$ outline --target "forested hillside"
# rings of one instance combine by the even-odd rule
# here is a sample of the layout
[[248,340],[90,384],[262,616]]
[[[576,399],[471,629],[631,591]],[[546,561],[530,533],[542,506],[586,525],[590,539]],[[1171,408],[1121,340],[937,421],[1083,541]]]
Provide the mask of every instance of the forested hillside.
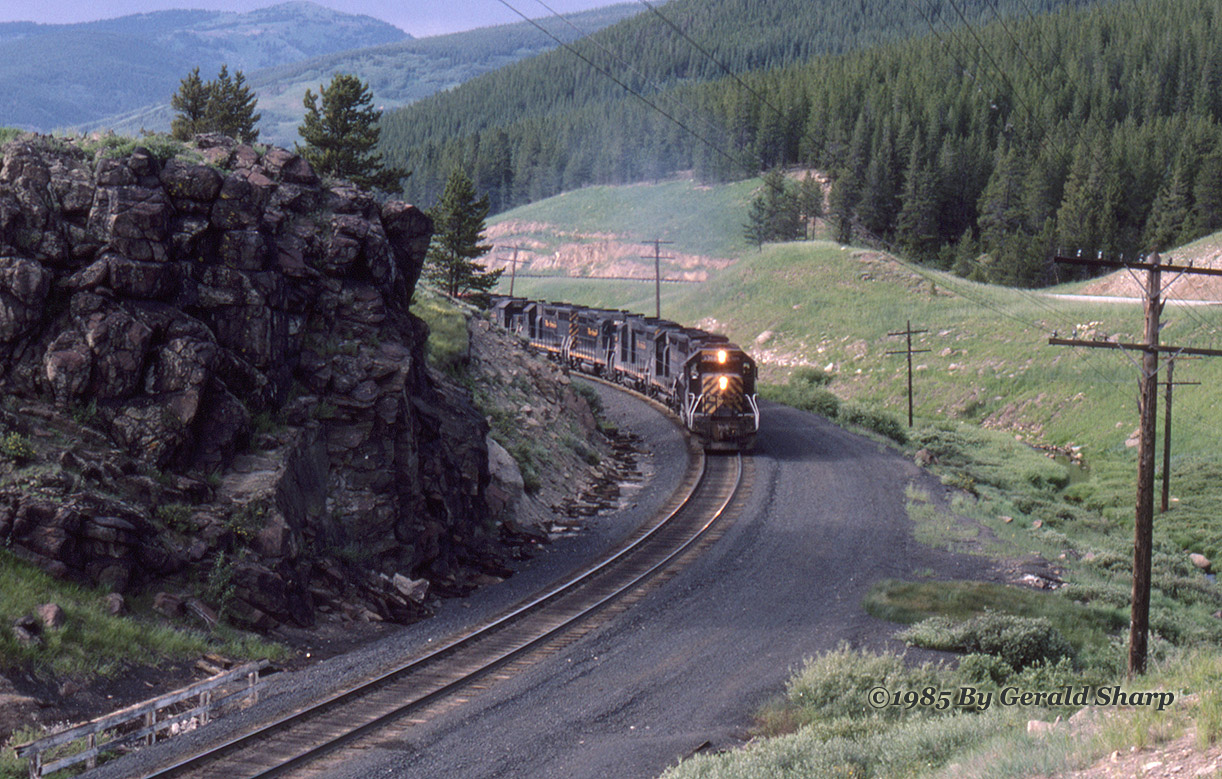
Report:
[[[1114,255],[1173,245],[1222,226],[1222,35],[1217,4],[1206,0],[1142,0],[950,28],[940,22],[924,37],[741,76],[673,87],[665,96],[701,139],[632,96],[607,88],[607,98],[566,112],[533,110],[526,105],[508,114],[525,118],[464,135],[467,124],[441,109],[433,119],[449,118],[451,137],[427,137],[407,155],[417,172],[411,185],[427,198],[432,171],[465,164],[502,207],[591,182],[640,180],[692,168],[705,179],[738,178],[776,165],[816,167],[833,177],[829,204],[839,237],[882,241],[975,278],[1022,286],[1051,281],[1050,255],[1058,249]],[[484,123],[508,113],[494,110]]]
[[[479,169],[477,183],[489,193],[495,211],[588,183],[624,183],[693,166],[693,148],[703,143],[627,92],[627,87],[651,100],[679,122],[736,154],[750,144],[755,116],[723,128],[709,126],[719,118],[689,100],[683,86],[725,79],[727,69],[737,74],[768,71],[810,61],[821,54],[837,54],[929,34],[931,24],[944,31],[968,22],[977,25],[999,18],[1023,17],[1066,6],[1090,6],[1099,0],[962,0],[954,5],[910,3],[905,0],[860,0],[851,4],[833,0],[676,0],[592,35],[568,49],[557,50],[475,79],[463,86],[383,117],[383,152],[396,163],[418,172],[408,184],[411,198],[430,203],[442,189],[449,168],[456,164]],[[728,81],[713,99],[736,112],[758,112],[760,102]],[[781,121],[804,126],[804,105],[788,105]],[[748,175],[736,164],[733,176]],[[781,108],[780,96],[768,102]]]

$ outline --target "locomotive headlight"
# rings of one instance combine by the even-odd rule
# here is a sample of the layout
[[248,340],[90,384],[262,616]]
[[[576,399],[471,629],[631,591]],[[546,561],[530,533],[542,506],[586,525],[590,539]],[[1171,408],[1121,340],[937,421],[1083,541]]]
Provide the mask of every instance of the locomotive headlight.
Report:
[[[727,354],[726,350],[718,350],[717,355],[717,360],[719,364],[725,364],[727,360]],[[725,389],[724,385],[721,389]]]
[[[727,390],[729,382],[729,378],[725,375],[719,377],[718,382],[719,389],[723,392]],[[724,355],[724,352],[720,353]]]

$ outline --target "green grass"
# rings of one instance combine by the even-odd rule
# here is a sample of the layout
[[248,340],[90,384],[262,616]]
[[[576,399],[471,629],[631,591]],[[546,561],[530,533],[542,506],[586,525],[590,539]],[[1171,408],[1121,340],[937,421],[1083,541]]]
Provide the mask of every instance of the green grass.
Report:
[[[656,239],[673,240],[675,244],[663,245],[664,254],[670,254],[672,249],[683,253],[715,257],[728,257],[752,250],[742,234],[745,216],[736,218],[728,215],[743,213],[759,181],[751,180],[713,187],[701,186],[689,180],[626,186],[592,186],[516,208],[489,219],[490,227],[509,221],[557,226],[568,234],[597,235],[592,241],[612,234],[625,242],[642,242],[640,254],[652,256],[653,247],[642,244]],[[558,245],[565,238],[558,238],[552,229],[529,233],[549,246]]]
[[58,603],[65,611],[65,624],[60,630],[43,630],[43,646],[25,647],[20,644],[11,630],[0,631],[0,669],[11,671],[19,669],[85,681],[99,677],[113,676],[132,666],[197,657],[206,652],[216,652],[237,658],[282,658],[286,650],[279,645],[229,629],[221,629],[211,634],[176,628],[156,618],[109,615],[102,606],[105,590],[78,585],[58,579],[6,552],[0,551],[0,624],[9,625],[22,616],[35,613],[38,606],[50,602]]
[[425,321],[429,327],[429,336],[427,344],[427,353],[430,366],[453,376],[458,374],[469,358],[469,339],[467,324],[470,313],[467,309],[450,301],[443,295],[430,287],[418,285],[413,296],[411,311]]
[[[1019,751],[1029,750],[1035,742],[1020,731],[1026,717],[1044,712],[993,706],[981,712],[951,706],[940,710],[934,705],[918,705],[924,690],[957,691],[961,685],[995,693],[996,687],[950,667],[930,664],[912,665],[896,654],[860,652],[843,647],[810,660],[790,679],[784,699],[771,708],[770,721],[792,732],[754,742],[745,749],[714,755],[697,755],[663,774],[668,779],[753,779],[757,777],[887,777],[936,775],[983,745],[1005,741]],[[1012,675],[1006,682],[1025,687],[1069,682],[1072,672],[1063,665]],[[870,706],[870,694],[874,689],[914,694],[917,705]],[[1069,745],[1043,745],[1042,765],[1059,770],[1072,762]]]

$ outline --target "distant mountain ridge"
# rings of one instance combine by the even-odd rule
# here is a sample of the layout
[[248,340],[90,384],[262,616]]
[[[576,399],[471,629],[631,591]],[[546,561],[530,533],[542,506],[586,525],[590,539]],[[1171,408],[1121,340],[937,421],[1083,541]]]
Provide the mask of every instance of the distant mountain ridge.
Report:
[[163,99],[168,101],[185,73],[198,66],[203,77],[212,78],[222,63],[234,70],[250,71],[344,51],[411,39],[403,30],[371,17],[340,13],[304,0],[296,0],[246,13],[188,10],[160,11],[80,24],[52,25],[17,22],[0,24],[0,124],[42,131],[86,123]]
[[[479,75],[557,47],[556,38],[566,43],[640,13],[643,7],[636,3],[623,3],[564,16],[568,23],[551,17],[535,21],[555,39],[528,22],[492,26],[446,35],[407,39],[366,48],[346,50],[245,73],[248,81],[258,94],[261,140],[288,146],[297,140],[297,128],[303,116],[302,98],[306,89],[316,91],[337,72],[353,73],[370,85],[378,108],[393,109],[456,86]],[[134,134],[143,129],[164,131],[169,128],[173,113],[168,104],[171,91],[155,103],[147,99],[137,109],[118,112],[79,124],[86,130],[109,128],[124,134]]]

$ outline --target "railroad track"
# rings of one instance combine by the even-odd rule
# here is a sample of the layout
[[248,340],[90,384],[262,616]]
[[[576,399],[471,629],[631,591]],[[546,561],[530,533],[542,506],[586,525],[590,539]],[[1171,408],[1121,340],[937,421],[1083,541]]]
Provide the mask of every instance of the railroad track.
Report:
[[558,647],[589,631],[596,615],[613,603],[634,600],[659,574],[673,570],[681,559],[711,541],[712,530],[736,497],[743,480],[744,466],[742,455],[710,456],[696,449],[687,486],[659,521],[641,530],[613,555],[500,617],[390,671],[179,762],[145,775],[149,777],[193,776],[270,777],[300,771],[346,745],[390,727],[407,723],[462,691],[478,687],[479,681],[512,665],[519,665],[549,646]]

